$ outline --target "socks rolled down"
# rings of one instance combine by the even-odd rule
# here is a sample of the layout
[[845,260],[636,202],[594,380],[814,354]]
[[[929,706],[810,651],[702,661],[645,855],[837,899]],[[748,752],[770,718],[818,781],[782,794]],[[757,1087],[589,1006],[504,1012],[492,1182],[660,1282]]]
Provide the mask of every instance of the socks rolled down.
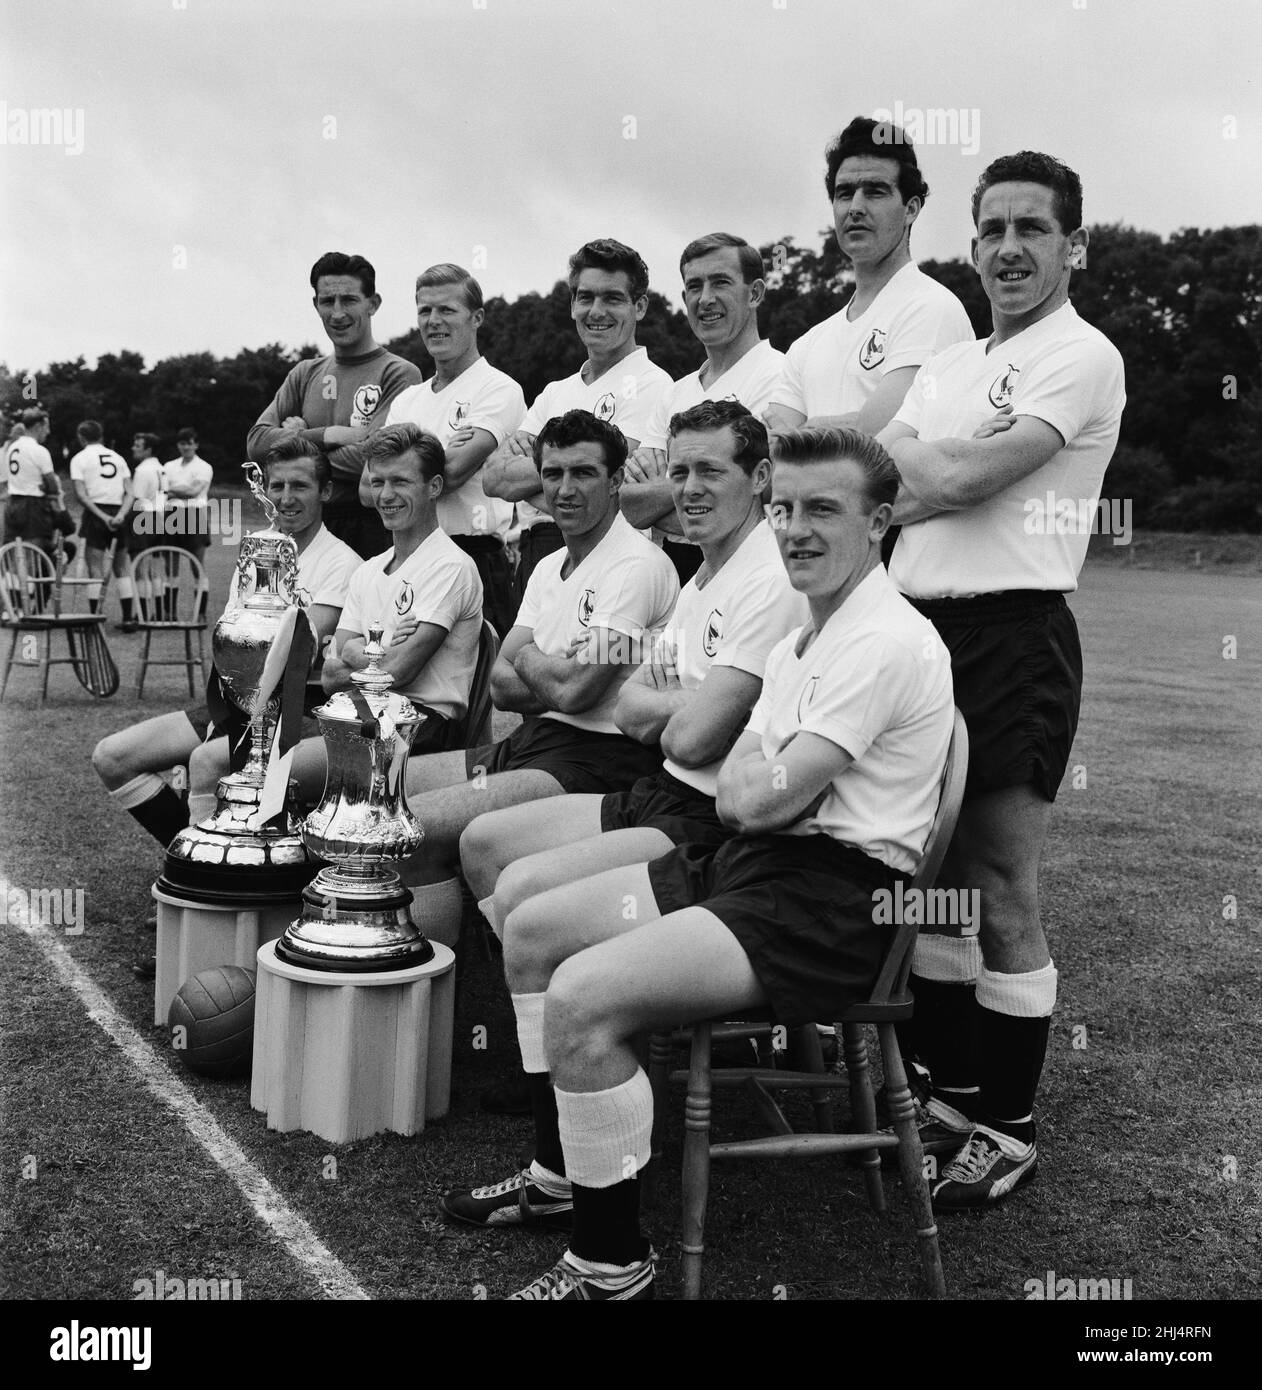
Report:
[[1051,1015],[1055,1007],[1057,975],[1053,962],[1037,971],[1006,975],[983,968],[977,981],[976,1008],[981,1113],[987,1125],[1026,1144],[1035,1140],[1033,1116],[1034,1101],[1045,1058]]
[[949,1102],[966,1111],[978,1086],[975,1031],[974,988],[982,960],[978,937],[956,937],[922,934],[917,938],[909,984],[915,1000],[914,1018],[898,1025],[897,1033],[905,1057],[915,1057],[929,1069],[935,1091],[950,1092]]
[[188,807],[189,823],[195,825],[213,813],[218,800],[214,794],[204,793],[199,794],[190,792],[188,799]]
[[459,878],[453,877],[440,882],[425,884],[408,884],[414,899],[410,911],[411,919],[429,940],[454,948],[458,942],[463,912],[463,902]]
[[165,850],[178,832],[189,824],[188,811],[180,797],[157,774],[142,774],[109,793],[110,797],[162,845]]
[[599,1092],[555,1092],[566,1170],[573,1185],[574,1215],[570,1251],[581,1259],[614,1266],[625,1266],[645,1259],[650,1247],[639,1231],[639,1174],[649,1159],[653,1109],[651,1084],[643,1070],[638,1068],[625,1083]]

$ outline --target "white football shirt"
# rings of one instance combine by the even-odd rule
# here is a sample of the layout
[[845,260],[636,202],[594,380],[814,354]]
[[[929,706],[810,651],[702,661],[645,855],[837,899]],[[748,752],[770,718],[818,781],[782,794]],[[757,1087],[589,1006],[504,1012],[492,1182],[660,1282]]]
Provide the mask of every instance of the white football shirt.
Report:
[[83,483],[88,499],[98,506],[121,505],[130,470],[128,464],[117,452],[100,444],[90,444],[75,454],[70,463],[70,476],[72,481]]
[[[450,384],[436,393],[430,380],[402,391],[392,402],[385,424],[412,423],[430,432],[446,447],[455,431],[466,428],[481,428],[492,435],[497,446],[520,428],[526,412],[523,391],[513,379],[480,358]],[[462,486],[440,496],[437,506],[439,522],[448,535],[506,535],[512,523],[512,504],[486,495],[482,486],[481,467]]]
[[1066,443],[1042,467],[976,506],[939,514],[903,528],[891,557],[890,576],[902,592],[918,598],[955,597],[1016,589],[1073,592],[1085,557],[1104,476],[1117,441],[1125,398],[1123,361],[1116,348],[1068,304],[990,350],[982,340],[949,348],[920,369],[896,418],[924,439],[967,438],[1003,405],[1011,404],[1014,417],[1033,416],[1052,426]]
[[[729,666],[762,679],[770,652],[790,632],[810,620],[807,599],[791,587],[770,525],[763,520],[714,576],[701,588],[695,575],[684,587],[658,643],[663,654],[672,660],[684,690],[697,690],[713,666]],[[664,769],[677,779],[714,798],[722,757],[703,767],[684,767],[667,757]]]
[[794,835],[825,834],[905,873],[915,872],[938,806],[940,782],[952,731],[954,711],[950,656],[933,626],[898,593],[880,565],[851,594],[804,651],[800,648],[809,628],[791,634],[776,647],[768,660],[762,695],[746,728],[761,737],[763,756],[773,760],[792,736],[801,731],[819,736],[847,751],[855,761],[831,782],[819,810],[778,833]]
[[[566,654],[573,641],[592,629],[606,629],[628,640],[628,652],[645,651],[671,613],[679,593],[678,577],[669,559],[618,515],[603,539],[565,579],[561,572],[570,555],[565,546],[541,559],[529,579],[514,625],[532,629],[532,640],[543,654],[552,656]],[[622,681],[615,679],[599,702],[577,715],[548,710],[546,717],[594,732],[620,734],[612,716]],[[636,668],[633,661],[626,665],[626,675]]]
[[43,478],[55,471],[49,451],[29,436],[23,435],[7,446],[5,456],[9,497],[26,496],[38,497],[44,495]]
[[410,684],[399,688],[400,693],[450,719],[461,719],[467,710],[482,624],[482,584],[473,560],[437,527],[401,566],[388,575],[386,568],[395,553],[390,550],[361,563],[352,577],[338,627],[357,631],[367,639],[369,622],[381,622],[384,628],[382,641],[386,646],[400,622],[410,618],[444,628],[449,634]]
[[725,372],[705,386],[701,383],[701,369],[675,382],[660,398],[644,434],[640,439],[640,446],[664,451],[667,447],[669,422],[672,416],[704,401],[736,400],[759,417],[766,410],[781,379],[785,356],[762,339]]
[[881,290],[868,309],[851,323],[844,308],[808,331],[787,350],[782,379],[773,391],[772,402],[807,416],[846,414],[860,410],[875,391],[885,373],[910,366],[920,367],[936,352],[956,342],[973,340],[975,335],[963,305],[952,292],[922,273],[913,261],[900,269]]

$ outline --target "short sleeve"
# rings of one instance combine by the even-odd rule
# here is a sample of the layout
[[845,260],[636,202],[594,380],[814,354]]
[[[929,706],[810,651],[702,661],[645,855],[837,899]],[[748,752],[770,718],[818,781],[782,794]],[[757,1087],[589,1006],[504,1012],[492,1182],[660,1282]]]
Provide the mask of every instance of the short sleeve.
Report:
[[469,616],[477,574],[472,562],[464,564],[462,555],[429,567],[425,572],[424,583],[414,587],[414,602],[411,616],[420,622],[436,625],[450,632],[461,618]]
[[1103,412],[1109,399],[1123,399],[1123,371],[1120,357],[1108,342],[1077,338],[1061,342],[1023,369],[1013,390],[1012,405],[1014,416],[1033,416],[1052,426],[1068,444]]
[[886,353],[882,368],[882,374],[911,366],[921,367],[937,352],[959,341],[972,340],[974,336],[967,315],[959,301],[947,293],[926,295],[922,293],[908,299],[897,312],[888,327]]
[[742,591],[712,665],[732,667],[762,679],[771,653],[789,630],[801,624],[801,599],[783,577],[766,575],[758,577],[753,585]]
[[678,595],[678,579],[673,565],[662,551],[653,546],[647,555],[634,553],[621,556],[600,575],[589,627],[603,628],[635,639],[659,626],[668,615]]
[[[615,411],[614,422],[626,438],[637,440],[637,446],[642,443],[659,404],[664,404],[674,385],[668,374],[655,368],[653,372],[646,372],[631,382],[623,384]],[[624,393],[629,385],[631,389],[629,396]]]
[[789,347],[784,359],[778,381],[770,393],[770,405],[779,406],[806,416],[805,389],[802,374],[803,365],[809,347],[810,330]]
[[521,424],[520,428],[533,435],[537,435],[553,414],[551,403],[555,395],[555,388],[559,383],[549,383],[540,393],[530,408]]
[[497,447],[521,427],[526,413],[524,396],[519,385],[502,373],[490,381],[471,403],[469,416],[461,423],[462,427],[479,428],[491,434]]
[[845,750],[857,762],[874,740],[897,720],[909,679],[914,677],[912,656],[901,644],[876,632],[862,635],[847,647],[845,662],[835,662],[824,671],[800,717],[799,730],[822,737]]

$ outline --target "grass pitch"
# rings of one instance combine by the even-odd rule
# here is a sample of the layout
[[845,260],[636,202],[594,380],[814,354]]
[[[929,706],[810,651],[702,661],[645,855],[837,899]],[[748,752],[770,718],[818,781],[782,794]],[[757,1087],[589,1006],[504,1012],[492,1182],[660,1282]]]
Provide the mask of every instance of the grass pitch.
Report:
[[[1041,1096],[1039,1181],[1000,1210],[942,1219],[942,1251],[951,1295],[964,1299],[1021,1300],[1027,1279],[1131,1279],[1134,1299],[1256,1298],[1262,1291],[1261,917],[1257,796],[1262,764],[1256,714],[1262,675],[1262,599],[1253,555],[1184,572],[1092,559],[1074,600],[1087,664],[1083,717],[1044,863],[1042,908],[1061,982]],[[146,1277],[238,1279],[245,1299],[310,1299],[319,1292],[172,1113],[158,1105],[22,932],[2,927],[0,1289],[7,1298],[125,1298]],[[192,1090],[374,1298],[496,1298],[550,1265],[564,1243],[549,1235],[477,1233],[443,1225],[433,1201],[446,1184],[497,1181],[531,1148],[529,1122],[482,1115],[477,1093],[510,1072],[513,1025],[497,962],[470,949],[457,1014],[452,1113],[413,1140],[387,1135],[335,1149],[309,1134],[273,1134],[248,1104],[248,1083],[186,1078]],[[150,1027],[151,987],[133,978],[130,963],[153,949],[143,923],[161,856],[156,845],[107,799],[88,762],[95,740],[125,723],[187,703],[176,669],[153,670],[143,704],[133,694],[138,637],[109,634],[125,685],[113,700],[92,702],[65,667],[53,671],[51,700],[40,708],[34,670],[16,670],[0,715],[0,875],[10,887],[85,889],[86,930],[61,938],[70,952],[181,1076],[163,1030]],[[858,1172],[832,1160],[778,1166],[730,1165],[716,1170],[709,1209],[706,1294],[717,1299],[902,1299],[922,1296],[907,1209],[893,1183],[889,1222],[868,1213]],[[660,1253],[661,1294],[677,1289],[679,1114],[675,1109],[659,1199],[646,1224]],[[753,1121],[741,1100],[721,1096],[716,1108],[719,1133],[751,1133]],[[234,550],[211,548],[212,612],[225,593]]]

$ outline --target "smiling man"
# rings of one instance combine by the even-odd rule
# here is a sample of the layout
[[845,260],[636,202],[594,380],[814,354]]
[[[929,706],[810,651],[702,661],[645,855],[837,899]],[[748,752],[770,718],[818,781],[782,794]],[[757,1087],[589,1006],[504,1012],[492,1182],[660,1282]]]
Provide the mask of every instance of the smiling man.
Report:
[[827,149],[825,185],[832,203],[835,239],[854,271],[854,293],[841,310],[803,335],[788,350],[783,374],[764,418],[772,431],[811,425],[851,425],[874,435],[893,418],[918,368],[938,350],[952,344],[975,337],[963,305],[950,291],[919,271],[910,254],[910,232],[929,194],[912,145],[897,126],[857,116]]
[[739,237],[720,232],[696,239],[683,250],[680,266],[688,325],[705,350],[706,358],[699,370],[675,383],[660,399],[638,448],[628,462],[627,481],[622,494],[622,510],[634,526],[653,526],[684,583],[701,563],[701,552],[684,537],[667,471],[667,441],[671,418],[703,401],[736,400],[759,416],[766,409],[781,376],[785,356],[758,335],[757,310],[765,295],[762,260],[758,250]]
[[1069,300],[1071,273],[1085,265],[1088,234],[1082,224],[1082,190],[1077,174],[1052,157],[1027,151],[997,160],[985,170],[974,193],[972,259],[991,305],[995,330],[989,339],[948,348],[922,369],[895,420],[880,436],[899,466],[907,489],[895,515],[905,523],[889,565],[891,579],[936,626],[952,655],[957,702],[969,727],[970,761],[963,809],[940,883],[980,891],[980,938],[921,935],[914,962],[915,1020],[906,1040],[929,1070],[932,1089],[921,1132],[939,1147],[952,1142],[958,1151],[932,1190],[937,1208],[974,1207],[1000,1200],[1036,1175],[1034,1105],[1058,982],[1040,919],[1037,874],[1053,801],[1066,767],[1079,713],[1083,665],[1076,626],[1064,596],[1076,588],[1090,532],[1030,534],[1027,502],[1052,492],[1071,498],[1097,498],[1116,442],[1125,401],[1123,360],[1103,335],[1078,317]]
[[[504,542],[512,520],[512,504],[488,496],[482,486],[484,464],[493,451],[519,428],[527,410],[520,385],[480,355],[477,333],[485,317],[480,283],[461,267],[446,262],[426,269],[416,283],[417,321],[424,345],[435,362],[434,377],[399,394],[390,407],[387,424],[412,423],[436,435],[446,452],[445,486],[437,504],[441,528],[475,561],[483,584],[485,614],[503,639],[511,626],[515,607],[512,574]],[[361,483],[361,498],[366,500],[365,483]]]
[[766,1004],[786,1026],[830,1016],[868,993],[881,959],[886,930],[873,921],[873,892],[909,880],[929,834],[953,724],[952,691],[947,655],[933,629],[894,589],[880,562],[880,546],[897,492],[899,476],[884,449],[854,430],[792,432],[773,439],[773,525],[791,585],[808,600],[810,620],[775,646],[767,661],[761,697],[717,777],[718,814],[736,833],[719,846],[682,845],[650,863],[616,868],[528,899],[505,923],[505,955],[526,1071],[553,1074],[557,1130],[551,1146],[564,1168],[546,1175],[545,1224],[572,1223],[569,1247],[554,1268],[512,1297],[532,1301],[629,1301],[653,1297],[653,1254],[639,1229],[639,1172],[649,1158],[653,1094],[635,1052],[640,1033]]
[[413,810],[427,829],[422,851],[403,874],[417,897],[417,919],[428,934],[450,945],[458,936],[461,906],[457,869],[459,838],[470,822],[483,812],[569,793],[600,793],[625,789],[661,766],[661,753],[623,735],[613,718],[619,692],[671,612],[679,591],[671,563],[620,516],[617,503],[627,445],[617,427],[577,409],[545,423],[533,444],[544,497],[564,536],[564,550],[545,556],[531,578],[514,624],[492,670],[491,689],[496,707],[522,714],[525,722],[497,744],[412,760],[406,786]]
[[571,296],[571,316],[588,358],[576,374],[548,384],[532,405],[520,429],[497,450],[486,466],[483,483],[489,495],[516,503],[521,534],[518,591],[523,593],[537,562],[563,545],[562,531],[546,511],[532,444],[545,422],[573,410],[590,411],[597,419],[617,425],[632,453],[638,447],[659,399],[672,385],[669,375],[650,361],[646,350],[636,343],[636,330],[648,309],[648,267],[636,251],[608,237],[585,244],[570,258],[568,282]]
[[333,493],[325,510],[325,525],[365,559],[389,548],[389,538],[372,508],[360,502],[359,487],[364,457],[355,449],[384,424],[393,400],[403,390],[422,381],[416,366],[378,346],[373,336],[372,319],[381,304],[373,266],[362,256],[328,251],[312,267],[310,275],[314,305],[334,349],[332,356],[302,360],[290,371],[275,398],[250,431],[247,440],[247,457],[259,463],[282,430],[296,429],[328,454],[334,473]]

